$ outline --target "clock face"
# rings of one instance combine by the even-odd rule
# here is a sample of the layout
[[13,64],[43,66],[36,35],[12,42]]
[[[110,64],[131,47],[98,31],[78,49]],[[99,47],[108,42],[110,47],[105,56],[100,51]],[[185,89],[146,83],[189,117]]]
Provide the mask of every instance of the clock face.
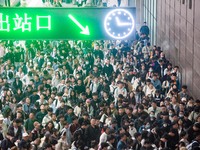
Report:
[[133,32],[134,26],[134,21],[133,17],[129,11],[122,9],[117,9],[110,11],[106,16],[104,22],[104,27],[106,31],[106,33],[110,36],[115,39],[123,39],[127,37]]

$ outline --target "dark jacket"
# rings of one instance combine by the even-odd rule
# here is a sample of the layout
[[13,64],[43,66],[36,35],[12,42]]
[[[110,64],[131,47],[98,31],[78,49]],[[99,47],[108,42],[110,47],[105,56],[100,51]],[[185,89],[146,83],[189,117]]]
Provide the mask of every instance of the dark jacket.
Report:
[[22,127],[18,127],[18,130],[15,135],[14,128],[14,127],[15,126],[11,125],[8,130],[8,132],[13,138],[14,136],[14,141],[21,140],[22,138]]
[[86,129],[85,133],[85,137],[87,142],[87,144],[89,147],[92,141],[96,141],[98,144],[99,140],[100,134],[101,133],[99,127],[95,126],[96,127],[92,127],[91,125]]
[[120,140],[117,145],[117,150],[124,150],[128,147],[127,146],[124,142]]
[[13,141],[11,141],[7,138],[6,138],[2,141],[1,146],[1,150],[8,150],[10,148],[14,147],[15,145]]

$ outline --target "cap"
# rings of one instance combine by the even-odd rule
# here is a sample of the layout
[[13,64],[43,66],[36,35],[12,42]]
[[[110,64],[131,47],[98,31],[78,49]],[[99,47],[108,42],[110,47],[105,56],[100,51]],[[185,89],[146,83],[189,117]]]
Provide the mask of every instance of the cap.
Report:
[[86,103],[90,103],[91,101],[92,100],[88,99],[87,98]]
[[51,62],[47,62],[47,65],[51,65]]
[[29,136],[26,132],[21,135],[24,137],[25,137]]
[[0,114],[0,120],[4,120],[4,118],[2,114]]

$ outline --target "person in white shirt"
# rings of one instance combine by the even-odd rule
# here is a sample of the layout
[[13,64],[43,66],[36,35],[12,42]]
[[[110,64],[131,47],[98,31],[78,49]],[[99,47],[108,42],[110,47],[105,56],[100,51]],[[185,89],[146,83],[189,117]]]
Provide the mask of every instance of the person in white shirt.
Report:
[[98,77],[95,77],[90,85],[90,89],[92,93],[98,92],[97,91],[97,90],[99,86],[99,82]]
[[160,107],[157,106],[157,102],[156,101],[152,101],[151,106],[148,110],[149,115],[152,111],[153,111],[155,115],[156,119],[157,117],[157,116],[161,111]]
[[42,126],[45,127],[48,122],[52,120],[52,115],[53,109],[51,108],[49,108],[47,109],[48,113],[46,116],[45,115],[42,121]]
[[74,114],[78,117],[80,117],[82,112],[82,110],[83,102],[81,101],[82,102],[78,102],[77,106],[75,106],[74,110]]
[[46,104],[47,104],[47,100],[43,99],[45,98],[45,94],[41,93],[40,95],[40,99],[39,99],[35,102],[39,102],[39,105]]
[[32,72],[30,71],[29,70],[28,74],[24,75],[22,79],[23,85],[28,86],[30,83],[31,79],[33,79]]
[[56,98],[53,103],[56,109],[57,109],[61,106],[62,98],[62,93],[58,93]]
[[104,126],[103,129],[104,132],[101,134],[99,142],[99,146],[101,146],[101,143],[108,141],[107,140],[108,135],[109,131],[109,127],[108,126]]
[[124,88],[124,83],[122,81],[118,81],[118,86],[115,90],[114,95],[115,101],[115,105],[117,103],[117,99],[119,95],[120,94],[121,94],[125,97],[127,97],[127,91],[125,87]]
[[113,94],[114,94],[114,92],[117,87],[114,80],[113,79],[110,86],[109,84],[110,89],[110,93]]

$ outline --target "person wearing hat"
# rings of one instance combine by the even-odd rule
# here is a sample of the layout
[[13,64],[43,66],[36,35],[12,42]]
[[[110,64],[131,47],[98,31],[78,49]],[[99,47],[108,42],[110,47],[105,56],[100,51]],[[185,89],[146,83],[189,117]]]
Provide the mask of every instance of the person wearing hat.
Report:
[[90,117],[93,117],[94,115],[94,109],[92,105],[91,104],[91,100],[89,99],[87,99],[83,108],[84,112],[89,114]]
[[18,148],[23,149],[30,149],[31,147],[31,145],[29,141],[29,137],[28,132],[27,134],[26,132],[22,134],[22,138],[18,144]]
[[52,120],[52,116],[53,110],[50,106],[47,110],[48,113],[45,115],[42,121],[42,126],[45,127],[48,122]]

